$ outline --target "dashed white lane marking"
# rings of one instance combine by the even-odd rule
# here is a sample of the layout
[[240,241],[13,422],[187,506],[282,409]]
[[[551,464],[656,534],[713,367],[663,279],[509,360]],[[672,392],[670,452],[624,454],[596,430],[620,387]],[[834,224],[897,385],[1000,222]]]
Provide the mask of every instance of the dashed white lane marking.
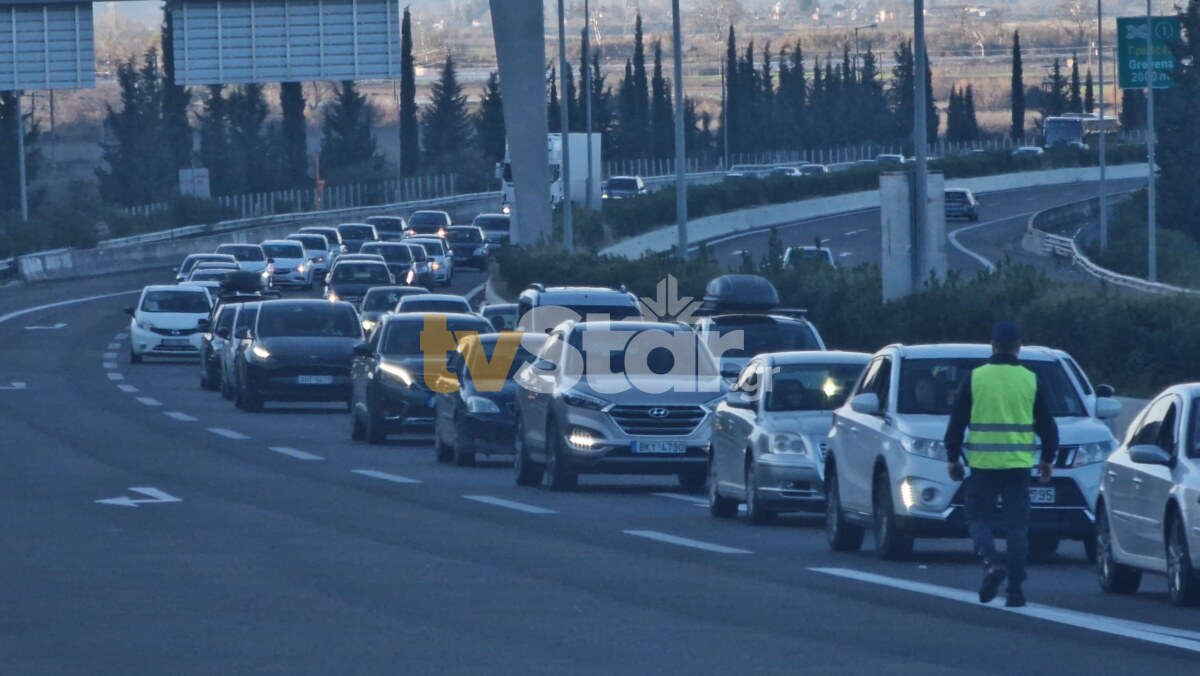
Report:
[[854,253],[852,252],[843,252],[839,254],[839,257],[846,257],[854,255]]
[[137,387],[127,384],[120,384],[116,386],[123,392],[128,393],[136,393],[139,391]]
[[118,333],[114,335],[114,340],[120,341],[125,339],[129,337],[129,332],[121,332],[123,333]]
[[116,359],[118,354],[114,351],[115,352],[105,352],[102,356],[103,359],[108,360]]
[[1000,605],[980,606],[976,593],[952,588],[884,576],[842,568],[808,568],[812,571],[843,578],[917,593],[986,608],[991,610],[1007,612],[1092,631],[1140,640],[1200,653],[1200,632],[1138,622],[1036,604],[1031,604],[1023,608],[1007,608]]
[[400,484],[418,484],[423,482],[418,480],[402,476],[366,469],[356,469],[350,471],[356,474],[369,477]]
[[[119,348],[120,344],[116,342],[111,342],[107,344],[106,349],[111,350],[115,350]],[[108,358],[107,353],[104,358]],[[115,353],[109,353],[114,355],[115,358]]]
[[116,372],[111,372],[106,374],[109,380],[116,381],[121,381],[125,379],[122,373]]
[[216,435],[232,440],[247,440],[251,437],[238,432],[224,428],[208,428],[208,431]]
[[852,236],[868,231],[864,228],[850,231],[844,233],[844,236]]
[[484,495],[463,495],[465,499],[530,514],[556,514],[556,510],[549,509],[527,504]]
[[626,530],[622,532],[629,535],[685,547],[722,554],[753,554],[752,551],[675,536],[657,531],[643,530]]
[[151,397],[137,397],[137,401],[147,406],[154,407],[161,407],[162,403],[158,400]]
[[660,492],[650,494],[659,497],[682,501],[701,506],[707,506],[708,502],[706,499],[700,498],[693,496],[676,493]]
[[102,363],[102,367],[107,370],[114,370],[118,367],[116,361],[106,361]]
[[323,460],[323,457],[288,447],[277,446],[269,447],[271,451],[300,460],[312,461]]
[[163,413],[166,417],[182,422],[196,422],[197,418],[181,412],[175,411],[167,411]]
[[823,244],[828,242],[832,240],[829,238],[822,238],[821,240],[820,238],[820,243]]

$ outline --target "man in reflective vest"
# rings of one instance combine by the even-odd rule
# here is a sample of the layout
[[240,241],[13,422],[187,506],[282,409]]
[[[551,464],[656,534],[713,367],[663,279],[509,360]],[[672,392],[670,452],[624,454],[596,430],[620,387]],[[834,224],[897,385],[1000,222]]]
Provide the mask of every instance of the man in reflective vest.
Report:
[[[1000,584],[1007,578],[1007,607],[1025,606],[1022,584],[1026,578],[1030,508],[1029,489],[1031,470],[1036,465],[1040,483],[1049,483],[1058,446],[1058,431],[1049,402],[1035,374],[1017,361],[1021,343],[1017,325],[1003,321],[995,326],[992,336],[993,356],[987,363],[973,370],[957,391],[944,442],[947,450],[949,476],[959,482],[965,474],[961,460],[966,429],[971,430],[965,445],[967,462],[972,471],[965,488],[965,509],[970,535],[985,568],[979,595],[980,603],[988,603],[996,597]],[[998,555],[994,542],[995,530],[1003,530],[1007,543],[1005,558]],[[1038,438],[1042,443],[1038,458]]]

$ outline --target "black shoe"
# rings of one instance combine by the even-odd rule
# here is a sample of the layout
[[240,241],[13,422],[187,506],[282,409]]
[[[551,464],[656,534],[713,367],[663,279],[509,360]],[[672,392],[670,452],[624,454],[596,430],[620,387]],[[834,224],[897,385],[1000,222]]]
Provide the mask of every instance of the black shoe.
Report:
[[1010,591],[1007,595],[1005,606],[1011,608],[1020,608],[1026,606],[1026,601],[1022,591]]
[[987,568],[979,592],[979,602],[985,604],[991,602],[997,595],[1000,584],[1007,578],[1008,572],[1007,567],[1003,565],[992,565]]

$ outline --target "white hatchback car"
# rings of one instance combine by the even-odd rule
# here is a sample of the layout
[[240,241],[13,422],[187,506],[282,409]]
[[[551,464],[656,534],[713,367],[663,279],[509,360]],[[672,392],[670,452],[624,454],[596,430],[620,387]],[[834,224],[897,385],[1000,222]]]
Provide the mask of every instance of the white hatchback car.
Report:
[[1178,605],[1200,605],[1200,382],[1170,387],[1151,401],[1130,427],[1123,445],[1106,461],[1097,512],[1098,569],[1100,585],[1104,591],[1123,595],[1137,591],[1143,571],[1167,575],[1170,598]]
[[271,285],[277,288],[285,286],[301,289],[311,289],[313,285],[313,265],[302,243],[290,240],[267,240],[260,245],[267,258],[271,275]]
[[708,486],[710,511],[715,518],[734,517],[740,502],[745,504],[749,521],[756,525],[769,524],[778,512],[823,511],[824,503],[822,469],[833,410],[842,405],[872,355],[860,353],[813,351],[800,351],[757,355],[746,365],[725,400],[716,407]]
[[[825,468],[827,538],[832,549],[846,552],[861,547],[865,527],[873,528],[875,550],[882,558],[904,558],[911,552],[915,538],[966,538],[962,485],[947,478],[947,452],[943,443],[955,392],[971,371],[992,356],[989,345],[948,344],[912,346],[892,345],[876,353],[848,402],[834,413]],[[1103,462],[1118,444],[1103,420],[1118,416],[1122,406],[1113,399],[1099,397],[1089,409],[1080,386],[1056,351],[1038,347],[1024,347],[1019,356],[1021,363],[1038,375],[1039,386],[1045,389],[1059,429],[1060,447],[1054,466],[1054,476],[1049,486],[1031,485],[1030,554],[1038,559],[1053,555],[1062,539],[1082,540],[1091,558],[1095,555],[1094,509]]]
[[126,308],[125,312],[131,316],[130,327],[130,363],[139,364],[146,355],[163,356],[191,356],[200,354],[203,328],[200,324],[201,319],[207,321],[212,305],[208,291],[200,286],[178,285],[174,286],[149,286],[144,288],[136,306]]

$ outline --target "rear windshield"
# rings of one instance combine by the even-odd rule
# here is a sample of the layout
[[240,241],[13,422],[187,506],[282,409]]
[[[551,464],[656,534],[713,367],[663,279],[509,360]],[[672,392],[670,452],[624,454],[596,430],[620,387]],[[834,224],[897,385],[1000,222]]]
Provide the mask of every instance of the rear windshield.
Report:
[[608,180],[608,186],[610,190],[636,191],[638,188],[636,179],[630,178],[612,178]]
[[338,227],[339,231],[344,238],[351,239],[374,239],[375,233],[373,226],[359,226],[343,225]]
[[343,264],[336,267],[331,278],[332,282],[389,284],[391,281],[390,274],[385,266],[378,264]]
[[410,248],[404,245],[377,245],[367,244],[360,251],[365,254],[377,254],[382,256],[386,261],[396,263],[407,263],[412,261],[412,256]]
[[311,229],[306,229],[303,231],[321,235],[325,237],[328,243],[332,246],[336,244],[341,244],[341,237],[339,232],[334,228],[315,228]]
[[290,337],[329,337],[350,338],[361,337],[357,314],[351,307],[338,304],[314,304],[294,305],[283,303],[269,303],[262,306],[257,323],[259,338]]
[[426,252],[429,256],[441,256],[445,255],[445,251],[440,241],[423,241],[418,243]]
[[420,246],[414,245],[409,247],[412,257],[415,262],[426,262],[428,259],[428,255],[425,249]]
[[426,231],[436,231],[437,227],[447,225],[446,216],[441,213],[433,212],[416,212],[409,218],[409,227],[414,229],[433,227]]
[[290,245],[278,244],[266,244],[262,245],[262,249],[268,258],[279,259],[291,259],[304,258],[304,246],[298,243]]
[[224,281],[229,271],[224,270],[206,269],[194,271],[189,277],[189,281]]
[[264,254],[262,248],[256,245],[252,246],[248,245],[221,245],[216,252],[220,253],[233,255],[236,260],[245,262],[265,260]]
[[300,243],[307,251],[326,251],[329,247],[328,241],[323,236],[315,235],[309,236],[296,236],[289,238]]
[[180,274],[186,274],[192,270],[197,265],[202,262],[223,260],[223,259],[214,255],[203,255],[199,256],[189,256],[183,263],[180,268]]
[[[421,344],[421,340],[423,331],[419,322],[405,321],[393,321],[388,324],[380,342],[380,354],[387,356],[418,356],[424,353]],[[446,328],[455,334],[455,340],[459,341],[469,333],[491,333],[495,330],[483,319],[447,318]]]
[[[950,415],[954,393],[974,368],[985,364],[985,359],[910,359],[903,360],[900,375],[898,409],[900,413],[935,415]],[[1055,417],[1087,417],[1087,412],[1062,364],[1057,361],[1022,361],[1022,365],[1037,374],[1039,388],[1043,388]]]
[[207,292],[193,292],[178,290],[156,290],[148,291],[144,294],[140,308],[141,312],[156,313],[202,313],[206,314],[212,309]]
[[502,217],[482,217],[475,219],[475,225],[483,228],[487,230],[500,230],[509,231],[510,219]]
[[945,202],[964,203],[969,201],[966,193],[958,192],[945,192]]
[[446,237],[449,242],[454,243],[483,243],[483,238],[480,231],[473,228],[464,230],[456,230],[452,229],[447,232]]
[[403,229],[405,223],[403,219],[398,217],[370,217],[365,221],[374,226],[377,231],[397,231]]
[[851,364],[803,364],[779,365],[771,381],[771,386],[767,395],[766,406],[768,411],[831,411],[841,406],[863,370],[864,363]]
[[803,174],[821,174],[826,172],[825,166],[813,165],[807,165],[800,168],[800,172]]
[[369,291],[362,302],[362,312],[384,312],[391,311],[404,296],[416,293],[423,293],[423,291],[402,290],[392,289],[381,289],[377,288]]
[[413,299],[411,300],[405,300],[399,310],[403,312],[431,312],[454,313],[471,313],[469,305],[465,301],[445,300],[433,300]]
[[819,350],[820,347],[810,325],[787,322],[772,322],[768,323],[722,324],[714,329],[709,341],[713,348],[731,346],[720,354],[719,358],[750,358],[767,353],[789,351]]

